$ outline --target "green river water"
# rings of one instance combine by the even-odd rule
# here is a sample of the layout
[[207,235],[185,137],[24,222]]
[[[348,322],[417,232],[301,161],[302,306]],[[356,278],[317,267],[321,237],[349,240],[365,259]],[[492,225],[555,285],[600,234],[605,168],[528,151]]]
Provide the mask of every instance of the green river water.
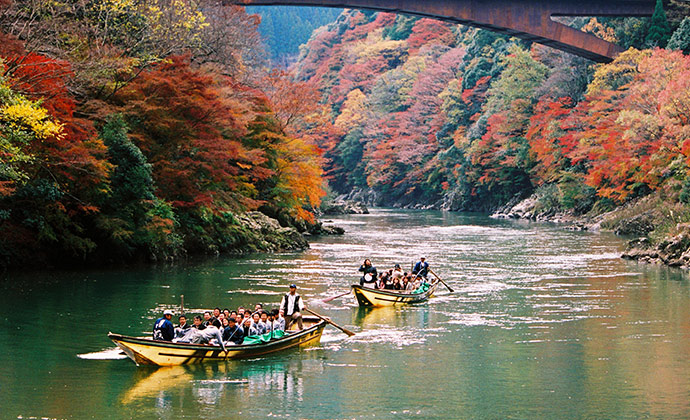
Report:
[[[690,418],[690,283],[687,274],[679,270],[639,264],[619,259],[625,241],[612,235],[566,231],[555,225],[491,219],[485,216],[430,211],[374,210],[372,214],[334,217],[332,222],[347,229],[345,236],[316,238],[310,250],[300,253],[215,259],[169,266],[81,271],[36,271],[6,274],[0,297],[0,418],[97,419],[197,419],[256,419],[271,418],[340,419],[401,418],[426,419],[587,419]],[[163,309],[178,310],[182,293],[188,314],[217,306],[233,308],[261,303],[274,306],[293,281],[309,306],[358,333],[352,338],[328,326],[319,346],[254,359],[169,368],[140,367],[120,356],[106,336],[108,331],[137,336],[149,331]],[[358,279],[356,268],[368,256],[380,270],[399,263],[406,267],[424,253],[434,269],[456,292],[442,289],[425,305],[360,310],[352,295],[325,304],[319,300],[343,292]]]

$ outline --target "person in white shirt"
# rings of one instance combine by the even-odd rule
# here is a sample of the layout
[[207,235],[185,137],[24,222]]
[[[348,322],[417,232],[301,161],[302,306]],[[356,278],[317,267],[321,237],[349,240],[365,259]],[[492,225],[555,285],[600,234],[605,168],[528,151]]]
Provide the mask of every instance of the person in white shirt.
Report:
[[273,321],[272,325],[273,331],[279,331],[277,330],[284,331],[285,329],[285,320],[283,316],[283,312],[282,308],[281,310],[274,309],[273,312]]
[[290,292],[282,298],[280,306],[284,314],[287,321],[284,329],[288,330],[292,324],[296,322],[299,330],[303,330],[303,325],[301,311],[303,311],[305,306],[300,295],[296,293],[296,285],[292,283],[289,287]]

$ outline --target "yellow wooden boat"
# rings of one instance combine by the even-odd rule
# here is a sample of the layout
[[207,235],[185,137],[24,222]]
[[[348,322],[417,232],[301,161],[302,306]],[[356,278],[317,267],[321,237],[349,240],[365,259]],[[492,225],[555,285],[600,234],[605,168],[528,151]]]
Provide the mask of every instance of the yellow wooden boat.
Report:
[[414,304],[423,302],[429,299],[435,291],[440,281],[434,281],[427,291],[419,293],[403,293],[399,291],[384,289],[376,289],[365,287],[355,284],[351,286],[354,294],[360,306],[373,306],[377,307],[398,305],[405,304]]
[[303,330],[290,330],[282,337],[258,344],[226,346],[227,351],[223,351],[221,347],[202,344],[180,343],[175,343],[168,341],[158,341],[148,337],[132,337],[109,333],[108,337],[129,357],[138,365],[149,365],[172,366],[212,361],[257,357],[295,347],[306,347],[318,344],[327,322],[315,317],[303,316]]

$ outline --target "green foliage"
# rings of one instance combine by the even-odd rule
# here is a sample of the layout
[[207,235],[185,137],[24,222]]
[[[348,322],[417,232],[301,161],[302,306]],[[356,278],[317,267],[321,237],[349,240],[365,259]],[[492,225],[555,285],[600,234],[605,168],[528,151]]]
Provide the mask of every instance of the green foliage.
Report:
[[383,31],[383,36],[385,39],[396,40],[402,40],[407,39],[410,35],[415,24],[419,18],[411,16],[400,14],[396,16],[395,23],[389,26],[386,26]]
[[668,49],[681,50],[685,54],[690,54],[690,17],[685,17],[676,31],[673,33],[667,46]]
[[484,112],[488,114],[493,114],[510,108],[516,100],[522,99],[535,100],[535,94],[537,89],[546,79],[550,70],[543,64],[534,60],[531,56],[528,51],[518,46],[511,46],[509,50],[510,54],[501,60],[501,64],[505,69],[501,74],[500,78],[490,87],[488,93],[489,97],[484,107]]
[[682,189],[679,196],[679,201],[682,203],[686,204],[690,204],[690,176],[689,176],[684,179],[682,186]]
[[596,189],[587,185],[583,182],[581,177],[578,177],[571,173],[563,173],[558,183],[559,195],[560,193],[559,203],[563,208],[575,210],[576,214],[583,214],[591,210],[596,200]]
[[671,29],[664,11],[663,0],[657,0],[654,12],[650,20],[648,32],[646,38],[647,46],[657,46],[663,49],[667,44],[671,35]]
[[626,49],[631,48],[641,49],[645,47],[645,39],[649,25],[649,18],[644,18],[629,17],[625,18],[610,19],[610,24],[614,29],[619,45]]
[[113,165],[113,170],[111,176],[111,195],[110,202],[114,208],[122,208],[134,203],[154,199],[154,192],[152,172],[152,166],[148,164],[145,157],[141,151],[127,136],[128,129],[121,114],[110,116],[101,131],[101,136],[108,149],[109,160]]

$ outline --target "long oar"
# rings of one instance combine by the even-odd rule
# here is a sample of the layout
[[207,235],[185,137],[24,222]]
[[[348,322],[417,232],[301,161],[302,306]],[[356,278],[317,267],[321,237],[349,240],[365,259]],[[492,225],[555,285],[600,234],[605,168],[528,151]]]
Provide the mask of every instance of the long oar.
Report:
[[305,307],[304,309],[308,312],[326,322],[339,329],[345,333],[349,336],[351,336],[355,335],[355,333],[343,327],[324,317]]
[[429,267],[429,272],[430,272],[446,287],[451,293],[455,291],[449,286],[434,272]]
[[350,291],[348,291],[344,293],[339,295],[327,298],[322,300],[322,302],[326,303],[341,297],[346,295],[350,294]]

